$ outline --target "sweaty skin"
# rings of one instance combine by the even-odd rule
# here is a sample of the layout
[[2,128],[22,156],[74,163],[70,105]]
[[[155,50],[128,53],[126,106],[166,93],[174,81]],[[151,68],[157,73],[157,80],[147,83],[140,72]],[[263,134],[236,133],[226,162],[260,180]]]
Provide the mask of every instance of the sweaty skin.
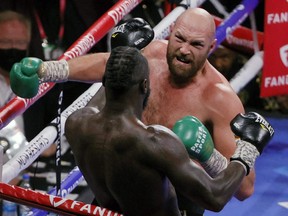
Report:
[[243,166],[238,163],[231,164],[220,176],[213,179],[191,161],[184,147],[171,131],[160,126],[146,126],[130,112],[118,109],[98,114],[93,107],[87,107],[72,114],[66,122],[66,133],[77,163],[87,182],[93,192],[100,206],[119,212],[125,215],[150,216],[180,216],[175,191],[171,184],[179,191],[189,197],[193,201],[212,211],[220,211],[233,195],[245,174]]
[[104,81],[106,102],[100,112],[92,103],[97,102],[99,98],[95,98],[86,107],[74,112],[67,118],[65,126],[65,134],[73,152],[75,160],[95,196],[98,205],[110,209],[128,216],[181,216],[175,191],[190,200],[212,211],[220,211],[231,198],[243,179],[246,173],[245,165],[240,162],[231,162],[223,172],[213,179],[199,166],[191,160],[184,146],[176,135],[168,128],[158,125],[145,126],[140,119],[150,93],[149,72],[148,63],[139,50],[129,47],[117,47],[112,53],[108,61]]
[[[151,93],[147,107],[143,114],[143,122],[146,124],[160,124],[165,126],[171,128],[176,121],[186,115],[192,115],[197,117],[208,129],[212,136],[216,149],[229,159],[236,148],[235,139],[234,135],[230,128],[230,121],[239,113],[243,113],[244,109],[242,103],[225,78],[208,62],[207,58],[209,54],[215,47],[216,40],[214,39],[215,27],[213,19],[209,13],[202,9],[198,8],[194,9],[189,9],[178,18],[174,26],[170,36],[169,41],[163,41],[155,40],[145,47],[143,54],[148,60],[150,71]],[[69,80],[80,80],[88,82],[95,81],[101,81],[109,53],[96,53],[73,59],[68,62],[70,70]],[[244,200],[253,194],[254,190],[255,173],[252,169],[250,174],[244,179],[239,189],[234,196],[240,200]],[[170,67],[167,65],[170,61]]]

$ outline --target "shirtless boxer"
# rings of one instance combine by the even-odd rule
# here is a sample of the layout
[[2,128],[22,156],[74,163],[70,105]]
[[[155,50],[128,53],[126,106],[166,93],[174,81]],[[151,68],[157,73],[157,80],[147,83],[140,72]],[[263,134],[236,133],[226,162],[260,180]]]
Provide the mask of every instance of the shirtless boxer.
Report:
[[[149,95],[149,74],[148,62],[138,49],[125,46],[113,49],[107,62],[103,82],[105,87],[106,101],[104,108],[100,112],[93,106],[88,106],[72,113],[67,119],[65,127],[65,134],[73,152],[76,162],[93,192],[99,206],[119,212],[127,216],[180,216],[176,198],[175,189],[188,199],[212,211],[220,211],[231,198],[245,176],[253,166],[256,158],[263,149],[271,137],[266,127],[256,122],[254,118],[260,116],[253,114],[249,117],[240,115],[232,121],[231,127],[241,139],[252,137],[251,143],[239,140],[240,144],[227,168],[219,175],[213,179],[194,163],[190,159],[180,139],[168,128],[158,125],[146,125],[141,122],[141,116]],[[194,137],[187,141],[187,134],[196,133],[199,122],[195,128],[193,122],[187,122],[187,117],[177,122],[177,134],[192,145],[195,143]],[[247,129],[245,125],[249,125]]]
[[[150,78],[151,94],[149,102],[143,114],[142,121],[146,124],[161,124],[171,129],[177,120],[187,115],[192,115],[197,117],[208,129],[212,136],[216,149],[229,159],[235,150],[236,147],[235,138],[230,128],[230,121],[239,113],[244,113],[243,105],[237,95],[230,86],[227,80],[208,62],[207,58],[210,52],[212,52],[216,45],[214,20],[208,12],[199,8],[186,10],[176,21],[168,41],[164,40],[155,40],[146,46],[142,53],[147,58],[150,70]],[[30,88],[39,83],[38,78],[40,77],[41,82],[75,80],[87,82],[94,82],[101,81],[105,70],[105,65],[110,53],[96,53],[76,58],[69,61],[44,62],[30,58],[16,65],[11,72],[15,77],[13,83],[15,93],[23,97],[25,93],[30,92]],[[244,178],[242,183],[235,195],[239,200],[243,200],[252,195],[254,190],[255,172],[252,170],[248,176]],[[197,215],[203,215],[203,210],[197,210]],[[36,92],[38,88],[36,85]]]

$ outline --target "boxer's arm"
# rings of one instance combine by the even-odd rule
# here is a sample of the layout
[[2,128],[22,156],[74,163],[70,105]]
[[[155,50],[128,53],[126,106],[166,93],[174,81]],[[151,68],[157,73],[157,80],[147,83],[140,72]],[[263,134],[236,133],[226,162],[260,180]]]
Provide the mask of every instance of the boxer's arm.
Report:
[[[217,96],[213,96],[213,100],[210,103],[213,108],[212,121],[213,122],[212,127],[212,131],[213,131],[212,135],[215,147],[218,151],[228,159],[232,156],[236,148],[235,136],[230,127],[230,123],[233,118],[239,113],[245,112],[243,106],[241,102],[235,93],[232,93],[230,89],[223,93],[223,92],[219,93],[216,89],[210,91],[218,94]],[[244,200],[252,195],[254,191],[255,175],[255,171],[252,169],[248,176],[244,178],[239,188],[235,194],[235,198],[239,200]],[[225,98],[225,104],[221,98]],[[219,96],[220,99],[216,97]],[[217,104],[217,106],[214,105]],[[226,105],[229,104],[229,106]]]
[[184,145],[191,159],[195,159],[200,162],[202,166],[205,170],[211,177],[215,177],[217,175],[227,167],[228,161],[223,155],[214,148],[214,144],[211,136],[209,132],[199,119],[193,116],[186,116],[176,122],[173,127],[172,130],[180,139]]
[[[101,81],[105,70],[105,66],[110,54],[108,53],[96,53],[93,54],[82,56],[72,59],[68,62],[65,60],[44,62],[37,58],[26,57],[19,63],[15,63],[12,68],[10,74],[11,87],[14,93],[19,96],[25,98],[33,98],[38,92],[39,83],[48,82],[64,82],[68,80],[74,81],[93,82]],[[115,27],[111,42],[113,46],[132,46],[141,49],[151,42],[154,36],[154,32],[151,26],[144,20],[140,18],[132,18],[119,27]]]
[[[234,196],[239,200],[244,200],[248,198],[254,193],[255,175],[255,171],[254,169],[250,171],[249,175],[244,178],[239,188],[235,194]],[[227,138],[222,142],[227,141],[228,141],[227,145],[222,145],[220,149],[225,148],[225,150],[217,150],[219,151],[227,158],[231,157],[236,148],[235,136],[233,135],[229,140],[229,137],[225,137]],[[231,133],[231,131],[230,127],[226,129],[225,130],[225,126],[223,126],[221,130],[221,128],[218,128],[223,132],[222,136],[229,136],[229,133]],[[221,135],[221,133],[218,133],[218,135]],[[217,130],[214,132],[217,133]]]
[[15,94],[21,97],[26,98],[31,98],[35,96],[38,92],[38,88],[40,83],[49,82],[64,82],[68,80],[76,80],[84,82],[90,82],[101,81],[104,73],[106,63],[110,53],[98,53],[80,57],[70,60],[68,63],[66,60],[54,61],[48,61],[44,62],[40,59],[31,57],[27,57],[21,60],[21,62],[14,64],[10,72],[10,82],[11,88]]
[[[220,211],[231,198],[246,174],[246,170],[243,164],[234,161],[230,163],[226,169],[213,179],[201,168],[191,160],[184,146],[176,135],[170,135],[163,130],[161,131],[157,130],[157,137],[152,139],[154,141],[150,143],[152,159],[150,157],[146,159],[153,162],[152,166],[164,172],[168,177],[177,191],[192,201],[202,206],[206,209],[214,211]],[[155,139],[159,142],[154,143]]]
[[[264,118],[258,114],[253,112],[236,115],[229,124],[234,134],[240,138],[237,142],[237,146],[235,151],[227,168],[220,173],[212,180],[202,169],[198,169],[189,158],[186,149],[178,141],[182,141],[174,135],[169,138],[169,134],[159,133],[168,131],[158,130],[157,133],[161,139],[152,139],[160,142],[153,146],[151,143],[152,152],[156,154],[156,158],[160,157],[160,164],[176,189],[177,191],[206,208],[215,211],[220,211],[231,198],[238,188],[244,177],[244,174],[247,175],[253,170],[256,159],[262,152],[265,147],[274,135],[274,130]],[[187,134],[190,129],[192,134],[196,127],[188,127],[189,122],[185,122],[181,127],[186,127],[185,134]],[[157,154],[157,146],[162,147]]]
[[[144,19],[140,18],[131,18],[124,23],[117,26],[112,29],[112,35],[110,39],[112,49],[119,46],[127,46],[134,47],[140,50],[147,46],[154,38],[154,32],[151,26]],[[83,56],[69,61],[69,80],[83,81],[90,82],[101,81],[105,70],[105,66],[110,54],[108,53],[100,53]]]
[[82,56],[72,59],[68,61],[69,68],[69,72],[68,79],[72,81],[93,82],[97,82],[101,81],[105,70],[106,63],[110,55],[110,53],[93,53],[95,54],[90,54]]

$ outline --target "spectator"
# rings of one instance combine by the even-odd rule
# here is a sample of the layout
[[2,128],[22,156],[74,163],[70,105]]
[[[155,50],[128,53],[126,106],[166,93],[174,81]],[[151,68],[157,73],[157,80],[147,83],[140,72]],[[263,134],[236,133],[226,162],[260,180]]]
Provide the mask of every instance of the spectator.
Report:
[[[29,20],[24,16],[15,12],[11,11],[6,11],[1,13],[0,14],[0,58],[1,56],[0,65],[0,83],[1,81],[0,90],[1,93],[0,98],[0,107],[4,106],[11,98],[15,96],[12,91],[10,87],[10,82],[9,73],[11,68],[14,63],[20,60],[28,54],[28,49],[31,37],[31,24]],[[24,131],[23,121],[22,118],[17,118],[18,124],[22,131]]]
[[[0,12],[0,81],[0,106],[2,107],[9,102],[11,98],[15,96],[10,87],[10,80],[9,73],[11,68],[14,63],[20,60],[28,54],[28,49],[31,37],[31,24],[29,19],[21,14],[17,13],[13,11],[8,10],[6,11]],[[0,143],[4,148],[4,152],[3,163],[5,163],[10,159],[24,146],[28,143],[24,134],[23,116],[18,116],[15,120],[11,121],[8,125],[0,130]],[[17,177],[9,182],[11,184],[16,184],[20,181]]]
[[[64,50],[68,49],[96,20],[114,4],[114,0],[86,0],[82,1],[68,0],[25,0],[21,1],[15,0],[1,0],[0,10],[4,10],[8,9],[20,12],[30,18],[32,23],[32,29],[31,42],[29,52],[30,56],[38,57],[44,59],[44,53],[42,45],[42,40],[47,39],[49,43],[53,45],[57,44],[61,44],[61,48]],[[25,134],[29,142],[33,138],[54,119],[57,117],[58,101],[58,97],[61,89],[63,89],[63,98],[62,109],[64,109],[70,105],[77,97],[90,87],[90,84],[85,83],[67,82],[69,83],[55,85],[49,92],[33,104],[24,114]],[[107,50],[106,38],[104,38],[100,41],[91,49],[91,52]],[[61,26],[61,20],[64,30],[63,38],[59,42],[59,29]],[[40,38],[44,35],[39,34],[42,27],[47,38]],[[35,15],[38,15],[40,24],[37,24],[37,19]],[[35,121],[35,114],[38,116],[37,121]]]

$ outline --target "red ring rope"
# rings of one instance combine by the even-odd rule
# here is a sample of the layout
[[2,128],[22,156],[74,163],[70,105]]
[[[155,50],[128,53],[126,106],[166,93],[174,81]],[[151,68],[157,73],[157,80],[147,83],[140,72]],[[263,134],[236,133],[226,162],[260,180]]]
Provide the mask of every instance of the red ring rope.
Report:
[[108,209],[97,206],[86,204],[82,202],[51,195],[27,189],[22,188],[18,186],[11,185],[3,183],[0,183],[0,197],[20,204],[27,205],[32,207],[39,208],[52,212],[57,213],[63,215],[69,215],[67,216],[76,215],[86,215],[107,216],[123,216],[123,215],[112,211]]
[[[63,59],[68,60],[84,54],[90,50],[96,43],[106,35],[108,31],[112,28],[127,14],[139,4],[143,0],[122,0],[119,1],[105,13],[79,38],[73,43],[71,47],[58,59]],[[25,110],[41,97],[45,95],[56,83],[44,83],[40,85],[38,93],[34,98],[30,99],[24,99],[19,97],[15,97],[11,100],[4,106],[0,110],[0,130],[5,126],[17,116],[22,114]]]

